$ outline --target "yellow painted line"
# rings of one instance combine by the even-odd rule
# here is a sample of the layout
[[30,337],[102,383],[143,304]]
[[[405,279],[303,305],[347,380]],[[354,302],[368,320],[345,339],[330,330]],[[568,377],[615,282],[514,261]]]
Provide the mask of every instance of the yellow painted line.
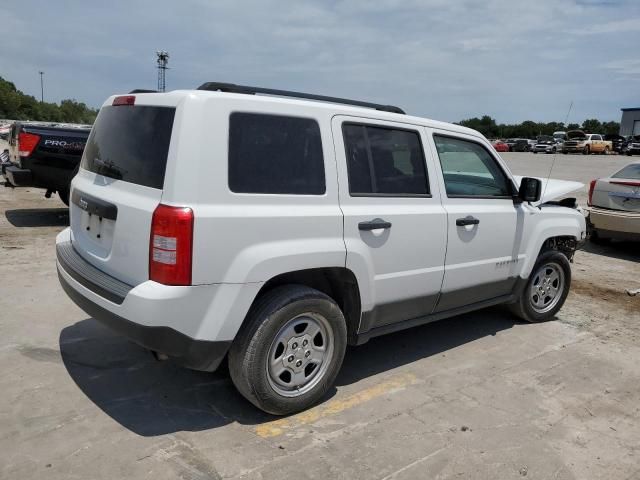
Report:
[[407,373],[395,376],[390,379],[346,397],[342,399],[335,399],[306,411],[290,417],[277,420],[257,426],[255,429],[257,435],[264,438],[279,436],[287,431],[303,425],[308,425],[328,416],[334,415],[351,408],[360,405],[378,397],[401,390],[412,384],[417,383],[417,378],[412,374]]

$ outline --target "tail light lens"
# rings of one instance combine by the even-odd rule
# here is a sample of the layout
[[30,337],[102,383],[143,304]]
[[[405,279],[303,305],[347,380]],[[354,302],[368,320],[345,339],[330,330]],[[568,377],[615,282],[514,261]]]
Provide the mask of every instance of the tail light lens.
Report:
[[590,183],[588,193],[588,200],[587,202],[588,206],[592,206],[592,199],[594,190],[597,180],[592,180]]
[[191,209],[184,207],[176,207],[160,204],[154,211],[152,221],[149,260],[149,279],[167,285],[191,285],[192,263],[192,246],[194,217]]
[[30,156],[40,140],[40,136],[35,134],[27,133],[20,133],[18,137],[19,156],[24,157]]

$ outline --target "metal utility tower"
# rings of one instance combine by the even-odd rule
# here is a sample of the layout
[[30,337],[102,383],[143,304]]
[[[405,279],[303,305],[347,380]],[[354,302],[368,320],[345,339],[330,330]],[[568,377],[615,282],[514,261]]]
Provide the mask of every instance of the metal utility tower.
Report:
[[169,57],[169,53],[165,51],[156,51],[157,58],[158,78],[157,90],[163,93],[166,89],[165,73],[168,68],[167,66]]

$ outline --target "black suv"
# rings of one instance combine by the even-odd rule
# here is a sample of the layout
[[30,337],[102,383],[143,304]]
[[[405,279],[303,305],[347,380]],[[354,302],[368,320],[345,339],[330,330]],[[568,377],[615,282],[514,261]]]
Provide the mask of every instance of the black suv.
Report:
[[622,153],[623,149],[625,145],[626,141],[625,137],[617,134],[607,134],[602,137],[606,141],[612,141],[612,150],[618,153]]

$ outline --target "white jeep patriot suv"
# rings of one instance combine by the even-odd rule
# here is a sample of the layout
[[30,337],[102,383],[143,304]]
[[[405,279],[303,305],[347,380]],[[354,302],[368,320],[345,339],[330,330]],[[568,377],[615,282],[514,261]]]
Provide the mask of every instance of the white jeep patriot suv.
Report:
[[256,406],[275,415],[300,411],[321,400],[338,375],[347,344],[358,345],[370,338],[500,303],[511,304],[514,313],[528,321],[548,320],[562,307],[571,283],[570,259],[585,234],[585,219],[572,200],[548,202],[541,195],[541,180],[515,178],[482,134],[460,126],[409,116],[396,107],[307,94],[208,82],[196,90],[113,96],[102,106],[85,149],[79,172],[72,183],[69,227],[57,236],[57,269],[63,289],[86,313],[146,348],[198,370],[214,371],[227,356],[231,378],[240,392]]

